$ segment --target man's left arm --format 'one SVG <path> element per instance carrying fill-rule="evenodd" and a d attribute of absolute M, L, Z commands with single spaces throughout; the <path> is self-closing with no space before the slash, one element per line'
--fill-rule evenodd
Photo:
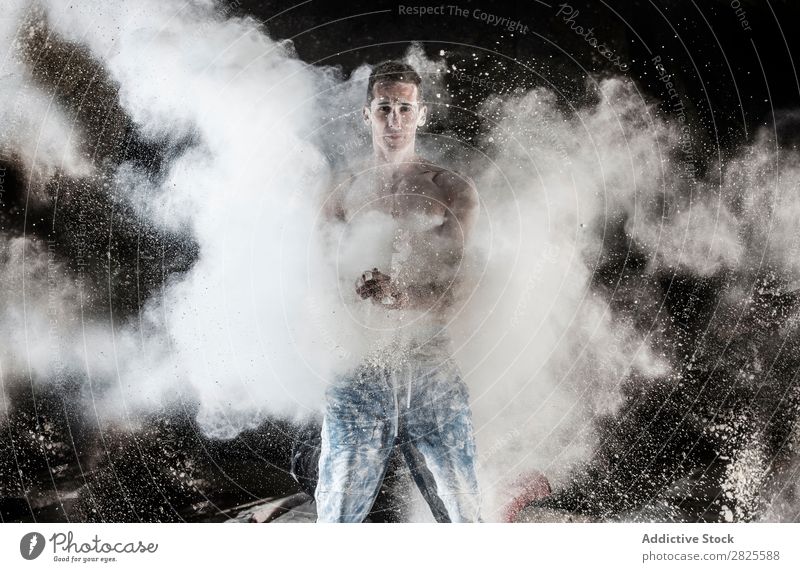
<path fill-rule="evenodd" d="M 448 243 L 443 244 L 444 248 L 452 247 L 457 259 L 460 259 L 479 213 L 479 200 L 477 191 L 473 181 L 469 178 L 450 171 L 441 171 L 432 180 L 444 191 L 447 198 L 447 208 L 439 233 Z"/>
<path fill-rule="evenodd" d="M 426 307 L 431 301 L 451 293 L 455 272 L 462 261 L 464 250 L 477 218 L 479 210 L 479 200 L 477 191 L 471 179 L 450 171 L 442 171 L 432 178 L 433 182 L 442 189 L 446 204 L 444 219 L 436 233 L 437 262 L 445 268 L 430 269 L 435 276 L 434 280 L 427 284 L 406 285 L 401 289 L 386 277 L 379 294 L 373 297 L 376 302 L 382 302 L 385 307 L 397 309 L 415 307 Z"/>

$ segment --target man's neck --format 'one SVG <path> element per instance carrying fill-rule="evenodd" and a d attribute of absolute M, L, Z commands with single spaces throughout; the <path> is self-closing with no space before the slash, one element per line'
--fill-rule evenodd
<path fill-rule="evenodd" d="M 375 151 L 373 156 L 375 165 L 388 168 L 390 170 L 395 170 L 400 168 L 404 165 L 417 160 L 417 158 L 414 146 L 410 146 L 408 149 L 398 152 L 392 153 L 388 153 L 379 148 L 375 147 Z"/>

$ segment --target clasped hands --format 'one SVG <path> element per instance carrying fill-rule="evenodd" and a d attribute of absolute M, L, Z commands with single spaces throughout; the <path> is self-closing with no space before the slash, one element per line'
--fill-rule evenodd
<path fill-rule="evenodd" d="M 376 267 L 363 273 L 355 282 L 356 293 L 363 299 L 371 298 L 374 303 L 388 309 L 398 309 L 404 307 L 408 301 L 408 294 L 400 289 L 391 279 L 389 275 L 380 272 Z"/>

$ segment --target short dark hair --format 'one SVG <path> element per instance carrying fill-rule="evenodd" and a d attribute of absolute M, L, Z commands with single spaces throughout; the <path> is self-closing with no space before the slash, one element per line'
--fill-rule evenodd
<path fill-rule="evenodd" d="M 373 89 L 375 84 L 379 82 L 401 82 L 414 84 L 418 90 L 418 99 L 421 99 L 422 95 L 421 77 L 413 67 L 405 63 L 399 61 L 389 60 L 377 64 L 372 71 L 369 77 L 367 92 L 367 104 L 369 105 L 373 98 Z"/>

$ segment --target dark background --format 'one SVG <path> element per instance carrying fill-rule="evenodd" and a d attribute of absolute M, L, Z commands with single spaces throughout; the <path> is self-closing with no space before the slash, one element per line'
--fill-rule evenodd
<path fill-rule="evenodd" d="M 739 145 L 759 126 L 772 123 L 772 111 L 797 108 L 800 88 L 793 60 L 798 45 L 794 28 L 800 14 L 798 4 L 786 1 L 736 3 L 744 12 L 751 31 L 744 30 L 736 10 L 726 1 L 598 1 L 568 2 L 579 14 L 574 23 L 594 30 L 594 35 L 630 65 L 628 76 L 639 82 L 642 89 L 656 98 L 665 95 L 651 60 L 657 54 L 697 113 L 709 139 L 726 147 Z M 292 8 L 281 2 L 243 0 L 231 4 L 231 12 L 250 15 L 264 22 L 271 36 L 293 40 L 298 56 L 306 62 L 340 66 L 346 76 L 359 65 L 403 56 L 410 42 L 421 42 L 430 58 L 438 58 L 439 50 L 446 49 L 448 63 L 463 64 L 458 67 L 490 72 L 492 79 L 503 83 L 507 89 L 551 84 L 562 92 L 566 100 L 575 102 L 585 90 L 586 73 L 619 75 L 619 71 L 556 16 L 560 3 L 529 1 L 461 2 L 454 5 L 518 20 L 529 27 L 528 34 L 511 34 L 470 17 L 398 15 L 398 2 L 349 2 L 345 5 L 333 2 L 312 2 Z M 455 80 L 450 87 L 466 106 L 474 105 L 486 93 L 461 92 Z M 408 2 L 402 6 L 437 6 L 442 4 Z M 534 70 L 535 74 L 512 64 L 515 60 Z M 505 72 L 494 67 L 500 60 L 509 67 Z"/>

